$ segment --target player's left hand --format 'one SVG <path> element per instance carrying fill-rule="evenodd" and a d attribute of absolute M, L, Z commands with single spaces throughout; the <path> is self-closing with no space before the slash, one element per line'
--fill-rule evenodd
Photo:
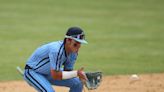
<path fill-rule="evenodd" d="M 83 67 L 79 69 L 77 73 L 78 75 L 78 76 L 83 83 L 87 81 L 87 78 L 85 72 L 83 70 L 85 69 Z"/>

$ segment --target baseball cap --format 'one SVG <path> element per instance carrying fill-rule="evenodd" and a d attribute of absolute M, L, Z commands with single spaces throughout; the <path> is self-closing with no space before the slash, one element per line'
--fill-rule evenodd
<path fill-rule="evenodd" d="M 81 28 L 77 27 L 70 27 L 67 32 L 65 36 L 65 38 L 69 38 L 74 40 L 83 44 L 87 44 L 88 43 L 85 39 L 85 35 L 83 30 Z"/>

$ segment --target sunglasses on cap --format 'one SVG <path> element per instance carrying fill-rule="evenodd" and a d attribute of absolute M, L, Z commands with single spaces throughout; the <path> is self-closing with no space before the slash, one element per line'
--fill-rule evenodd
<path fill-rule="evenodd" d="M 82 32 L 82 34 L 73 35 L 67 36 L 69 35 L 65 35 L 65 39 L 66 38 L 74 39 L 74 40 L 83 44 L 87 44 L 87 41 L 85 41 L 85 36 Z"/>
<path fill-rule="evenodd" d="M 84 34 L 81 34 L 77 35 L 71 35 L 71 37 L 83 40 L 84 38 L 85 40 L 85 35 Z"/>
<path fill-rule="evenodd" d="M 67 35 L 64 37 L 69 38 L 74 38 L 78 39 L 83 40 L 85 39 L 85 35 L 83 34 L 77 34 L 79 35 L 75 35 L 67 36 Z"/>

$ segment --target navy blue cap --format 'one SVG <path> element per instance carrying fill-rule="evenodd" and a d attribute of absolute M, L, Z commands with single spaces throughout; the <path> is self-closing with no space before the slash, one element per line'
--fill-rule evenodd
<path fill-rule="evenodd" d="M 77 27 L 70 27 L 67 32 L 65 38 L 69 38 L 73 39 L 78 42 L 86 44 L 88 43 L 85 39 L 85 35 L 83 30 L 81 28 Z"/>

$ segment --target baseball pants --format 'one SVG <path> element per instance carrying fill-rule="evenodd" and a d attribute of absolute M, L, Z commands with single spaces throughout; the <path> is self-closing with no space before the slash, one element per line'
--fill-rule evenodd
<path fill-rule="evenodd" d="M 70 89 L 70 91 L 68 92 L 82 92 L 83 88 L 83 86 L 80 80 L 78 79 L 80 78 L 75 78 L 64 80 L 54 80 L 51 76 L 47 76 L 37 73 L 31 69 L 25 69 L 24 75 L 24 79 L 26 80 L 28 84 L 35 88 L 38 92 L 55 92 L 55 91 L 52 87 L 52 85 L 61 86 L 69 87 Z"/>

